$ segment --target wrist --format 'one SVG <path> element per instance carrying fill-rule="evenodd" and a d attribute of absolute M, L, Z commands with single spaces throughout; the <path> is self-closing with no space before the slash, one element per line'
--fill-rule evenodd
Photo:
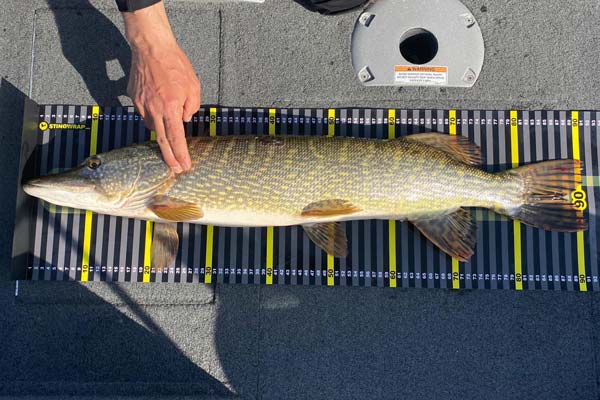
<path fill-rule="evenodd" d="M 159 2 L 151 6 L 132 12 L 122 13 L 125 25 L 126 37 L 133 51 L 148 51 L 158 47 L 176 45 L 176 40 L 170 26 L 163 3 Z"/>

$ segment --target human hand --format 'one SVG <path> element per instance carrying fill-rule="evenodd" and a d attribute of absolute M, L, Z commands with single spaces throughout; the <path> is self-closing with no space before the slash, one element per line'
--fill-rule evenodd
<path fill-rule="evenodd" d="M 156 137 L 165 161 L 176 174 L 191 169 L 191 163 L 182 121 L 189 121 L 200 106 L 200 83 L 188 59 L 177 43 L 171 30 L 162 2 L 134 12 L 123 13 L 126 27 L 126 33 L 132 49 L 132 60 L 128 88 L 128 93 L 147 126 L 156 132 Z"/>

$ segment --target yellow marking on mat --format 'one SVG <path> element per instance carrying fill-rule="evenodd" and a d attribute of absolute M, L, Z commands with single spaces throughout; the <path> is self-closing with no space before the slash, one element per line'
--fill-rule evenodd
<path fill-rule="evenodd" d="M 90 249 L 91 245 L 92 217 L 93 215 L 91 211 L 86 211 L 85 215 L 84 232 L 83 254 L 82 259 L 82 265 L 81 282 L 87 282 L 89 275 Z"/>
<path fill-rule="evenodd" d="M 389 227 L 388 229 L 389 233 L 388 237 L 389 236 L 388 240 L 389 246 L 389 287 L 397 287 L 397 272 L 396 237 L 396 220 L 388 220 Z M 393 139 L 396 137 L 395 130 L 396 110 L 391 108 L 388 112 L 388 139 Z"/>
<path fill-rule="evenodd" d="M 212 283 L 213 263 L 214 226 L 208 224 L 207 228 L 206 247 L 205 270 L 204 283 L 208 284 Z"/>
<path fill-rule="evenodd" d="M 460 289 L 460 265 L 458 259 L 454 258 L 452 258 L 452 289 Z"/>
<path fill-rule="evenodd" d="M 152 266 L 151 253 L 153 234 L 153 221 L 146 221 L 145 245 L 144 250 L 143 278 L 143 283 L 149 283 L 151 280 L 151 268 Z M 150 140 L 156 141 L 156 132 L 153 130 L 151 130 Z"/>
<path fill-rule="evenodd" d="M 327 254 L 327 286 L 334 286 L 335 282 L 334 267 L 335 267 L 334 260 L 334 256 L 328 253 Z M 329 224 L 329 236 L 330 238 L 334 236 L 334 230 L 335 228 L 333 224 Z"/>
<path fill-rule="evenodd" d="M 389 226 L 389 287 L 397 287 L 397 271 L 396 248 L 396 220 L 388 220 Z"/>
<path fill-rule="evenodd" d="M 515 290 L 523 290 L 522 269 L 521 240 L 521 225 L 519 221 L 515 220 L 513 221 L 514 233 L 514 262 L 515 284 Z M 517 168 L 520 162 L 519 158 L 518 113 L 516 110 L 510 110 L 511 152 L 512 168 Z"/>
<path fill-rule="evenodd" d="M 523 290 L 522 266 L 521 245 L 521 225 L 519 221 L 513 220 L 514 236 L 514 254 L 515 260 L 514 264 L 515 276 L 515 290 Z"/>
<path fill-rule="evenodd" d="M 274 246 L 274 228 L 270 225 L 267 229 L 266 257 L 266 285 L 273 285 L 273 274 L 274 262 L 273 258 Z M 276 109 L 271 108 L 269 111 L 269 118 L 268 120 L 269 126 L 268 134 L 273 137 L 276 133 Z"/>
<path fill-rule="evenodd" d="M 274 242 L 273 244 L 274 238 L 274 228 L 271 226 L 267 227 L 266 262 L 266 285 L 272 285 L 273 281 L 273 267 L 274 263 L 273 256 Z"/>
<path fill-rule="evenodd" d="M 269 109 L 269 120 L 268 118 L 269 129 L 268 131 L 269 135 L 274 136 L 276 133 L 276 109 Z"/>
<path fill-rule="evenodd" d="M 456 110 L 449 110 L 449 131 L 450 135 L 456 135 L 457 124 L 456 117 Z"/>
<path fill-rule="evenodd" d="M 584 231 L 577 232 L 577 248 L 578 264 L 579 290 L 583 292 L 587 291 L 587 278 L 585 262 L 584 233 Z M 579 112 L 573 110 L 571 116 L 573 151 L 573 160 L 581 160 L 580 150 L 579 131 Z M 576 191 L 582 191 L 581 181 L 582 182 L 581 174 L 575 174 L 575 179 L 578 183 Z"/>
<path fill-rule="evenodd" d="M 333 255 L 329 254 L 327 254 L 327 286 L 334 286 L 335 282 L 335 259 Z"/>
<path fill-rule="evenodd" d="M 91 238 L 93 221 L 92 219 L 93 213 L 88 210 L 85 214 L 82 261 L 82 265 L 81 282 L 87 282 L 89 278 Z M 90 155 L 95 155 L 97 151 L 98 119 L 99 121 L 99 106 L 92 106 L 92 121 L 90 135 L 91 133 L 90 142 Z"/>
<path fill-rule="evenodd" d="M 327 286 L 335 286 L 335 259 L 333 255 L 327 253 Z M 335 129 L 336 109 L 328 109 L 328 113 L 327 124 L 328 127 L 327 134 L 328 137 L 333 137 L 335 134 Z"/>
<path fill-rule="evenodd" d="M 151 279 L 151 250 L 152 244 L 153 222 L 151 221 L 146 221 L 145 244 L 144 258 L 143 277 L 143 283 L 149 283 Z"/>
<path fill-rule="evenodd" d="M 95 155 L 97 151 L 97 139 L 98 131 L 99 111 L 99 106 L 92 106 L 92 124 L 91 128 L 90 149 L 90 155 Z"/>
<path fill-rule="evenodd" d="M 396 136 L 395 132 L 396 114 L 396 110 L 394 109 L 389 109 L 388 112 L 388 139 L 394 139 Z"/>
<path fill-rule="evenodd" d="M 460 289 L 460 265 L 458 259 L 452 257 L 452 289 Z M 456 110 L 449 110 L 449 134 L 455 136 L 456 136 L 457 132 Z"/>
<path fill-rule="evenodd" d="M 573 154 L 573 160 L 580 160 L 580 153 L 579 130 L 579 112 L 573 110 L 571 117 L 572 132 Z"/>
<path fill-rule="evenodd" d="M 328 117 L 327 121 L 328 127 L 328 132 L 327 136 L 332 137 L 335 135 L 335 127 L 336 113 L 335 109 L 329 109 L 328 112 Z"/>
<path fill-rule="evenodd" d="M 213 262 L 214 226 L 211 225 L 207 225 L 206 248 L 205 264 L 205 268 L 204 283 L 208 284 L 212 283 Z M 209 123 L 209 133 L 211 137 L 216 136 L 217 128 L 217 108 L 210 108 Z"/>
<path fill-rule="evenodd" d="M 511 156 L 512 168 L 518 168 L 520 160 L 519 159 L 519 149 L 518 126 L 518 112 L 513 109 L 510 113 L 510 122 L 511 144 Z"/>
<path fill-rule="evenodd" d="M 209 132 L 210 136 L 216 136 L 217 122 L 217 109 L 215 108 L 210 108 L 209 115 Z"/>
<path fill-rule="evenodd" d="M 578 263 L 579 281 L 579 285 L 580 291 L 587 291 L 587 279 L 585 263 L 585 259 L 584 236 L 584 232 L 580 231 L 581 232 L 577 232 L 577 241 Z"/>

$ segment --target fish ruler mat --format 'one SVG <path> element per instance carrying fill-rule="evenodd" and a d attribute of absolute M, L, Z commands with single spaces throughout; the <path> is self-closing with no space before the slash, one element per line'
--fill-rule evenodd
<path fill-rule="evenodd" d="M 525 290 L 530 289 L 579 291 L 599 290 L 597 198 L 600 184 L 598 139 L 600 111 L 442 110 L 368 109 L 278 109 L 205 107 L 185 127 L 187 135 L 317 135 L 391 138 L 419 132 L 435 131 L 468 137 L 481 147 L 488 171 L 499 171 L 532 162 L 560 158 L 578 158 L 585 161 L 581 189 L 572 193 L 572 200 L 581 206 L 589 223 L 589 231 L 574 234 L 553 233 L 529 227 L 484 210 L 472 210 L 478 224 L 476 252 L 469 262 L 457 262 L 437 249 L 409 223 L 379 220 L 345 222 L 349 243 L 349 256 L 343 259 L 333 258 L 314 246 L 300 227 L 228 228 L 181 223 L 177 224 L 181 245 L 174 265 L 159 273 L 149 267 L 152 223 L 49 206 L 31 198 L 22 201 L 28 206 L 19 211 L 15 239 L 24 250 L 13 262 L 13 276 L 20 279 L 45 280 L 224 283 L 239 284 L 403 287 Z M 23 133 L 35 146 L 29 172 L 40 175 L 75 166 L 90 154 L 149 140 L 153 137 L 133 108 L 63 105 L 36 105 L 35 128 Z"/>

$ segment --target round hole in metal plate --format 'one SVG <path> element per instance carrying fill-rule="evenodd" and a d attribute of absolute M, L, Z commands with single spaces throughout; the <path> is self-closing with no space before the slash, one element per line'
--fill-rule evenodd
<path fill-rule="evenodd" d="M 428 30 L 421 28 L 413 28 L 403 34 L 400 39 L 400 51 L 403 57 L 410 63 L 419 65 L 428 63 L 437 55 L 438 49 L 438 42 L 436 37 Z"/>

